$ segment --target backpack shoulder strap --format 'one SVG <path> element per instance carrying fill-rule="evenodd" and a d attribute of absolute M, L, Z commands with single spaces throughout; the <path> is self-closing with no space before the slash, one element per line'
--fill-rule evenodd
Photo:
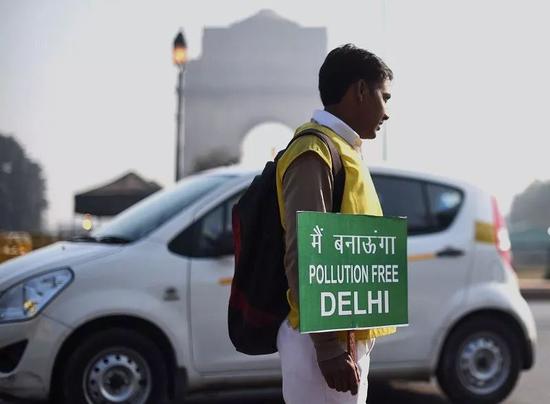
<path fill-rule="evenodd" d="M 311 135 L 315 136 L 322 140 L 327 146 L 331 155 L 332 165 L 332 171 L 334 180 L 333 199 L 333 205 L 332 212 L 336 213 L 340 212 L 343 198 L 343 194 L 345 182 L 345 171 L 343 167 L 341 158 L 339 153 L 331 139 L 327 135 L 320 131 L 312 128 L 309 128 L 295 135 L 288 145 L 287 148 L 296 140 L 302 136 Z M 282 153 L 277 156 L 276 161 L 277 161 Z"/>

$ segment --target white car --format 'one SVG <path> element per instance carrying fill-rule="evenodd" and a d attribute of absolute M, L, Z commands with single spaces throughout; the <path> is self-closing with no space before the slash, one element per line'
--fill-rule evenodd
<path fill-rule="evenodd" d="M 56 403 L 154 403 L 202 390 L 241 386 L 266 386 L 281 382 L 278 355 L 248 356 L 236 352 L 228 338 L 227 307 L 234 262 L 231 239 L 231 208 L 257 172 L 225 168 L 186 178 L 173 188 L 156 193 L 127 210 L 86 238 L 69 242 L 61 242 L 0 265 L 0 392 L 23 398 L 45 399 L 53 396 Z M 497 402 L 511 393 L 520 372 L 533 366 L 536 332 L 533 317 L 519 291 L 516 276 L 510 264 L 506 228 L 493 198 L 472 185 L 429 175 L 386 168 L 372 168 L 372 174 L 386 215 L 409 217 L 409 326 L 377 341 L 371 368 L 371 377 L 427 380 L 435 375 L 451 400 L 471 402 Z"/>

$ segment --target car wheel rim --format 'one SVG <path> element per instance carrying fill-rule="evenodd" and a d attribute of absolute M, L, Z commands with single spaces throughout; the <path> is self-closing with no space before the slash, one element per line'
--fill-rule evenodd
<path fill-rule="evenodd" d="M 144 404 L 151 392 L 151 371 L 143 356 L 132 350 L 121 348 L 114 348 L 102 352 L 94 357 L 89 363 L 84 374 L 83 384 L 86 399 L 89 404 L 123 403 L 128 404 Z"/>
<path fill-rule="evenodd" d="M 509 349 L 507 345 L 501 338 L 496 335 L 488 333 L 471 335 L 463 344 L 460 349 L 458 355 L 457 368 L 459 378 L 465 388 L 475 394 L 482 395 L 487 395 L 499 389 L 505 382 L 510 373 L 510 367 L 511 363 Z"/>

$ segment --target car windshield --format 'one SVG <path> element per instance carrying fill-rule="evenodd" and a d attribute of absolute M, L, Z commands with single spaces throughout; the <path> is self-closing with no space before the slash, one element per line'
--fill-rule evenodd
<path fill-rule="evenodd" d="M 111 221 L 102 226 L 91 234 L 90 241 L 114 240 L 118 239 L 127 242 L 133 242 L 145 236 L 162 225 L 185 208 L 206 194 L 232 177 L 231 175 L 200 175 L 186 178 L 180 182 L 173 188 L 157 192 L 129 208 L 118 215 Z"/>

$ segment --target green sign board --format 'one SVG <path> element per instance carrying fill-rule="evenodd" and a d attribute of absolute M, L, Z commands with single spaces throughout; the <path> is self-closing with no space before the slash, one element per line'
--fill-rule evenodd
<path fill-rule="evenodd" d="M 407 238 L 407 219 L 399 218 L 313 212 L 297 212 L 298 242 L 300 329 L 301 333 L 338 330 L 365 329 L 386 326 L 408 326 Z"/>

